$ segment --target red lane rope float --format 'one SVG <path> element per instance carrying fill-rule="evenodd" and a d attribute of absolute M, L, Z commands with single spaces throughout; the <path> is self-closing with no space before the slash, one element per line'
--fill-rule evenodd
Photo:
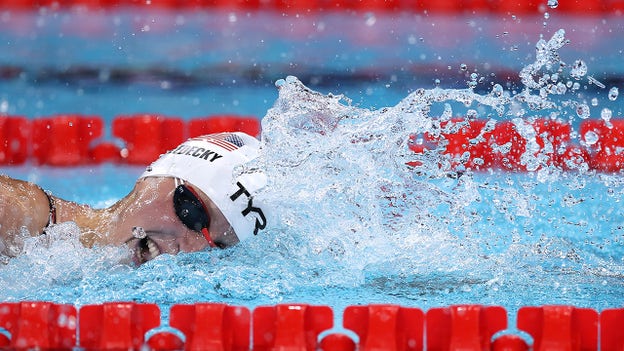
<path fill-rule="evenodd" d="M 186 336 L 186 350 L 222 350 L 245 351 L 249 350 L 250 341 L 251 319 L 250 312 L 247 308 L 215 303 L 197 303 L 197 304 L 172 305 L 170 317 L 170 326 L 181 331 Z"/>
<path fill-rule="evenodd" d="M 22 164 L 27 161 L 29 154 L 28 146 L 30 135 L 30 122 L 27 118 L 19 116 L 7 116 L 3 117 L 0 117 L 0 165 L 17 165 Z"/>
<path fill-rule="evenodd" d="M 153 115 L 145 114 L 143 115 L 119 116 L 114 119 L 112 125 L 113 135 L 120 138 L 126 142 L 125 150 L 122 156 L 126 163 L 144 165 L 152 162 L 164 151 L 173 149 L 185 140 L 184 120 L 177 118 L 170 118 L 159 115 Z"/>
<path fill-rule="evenodd" d="M 356 351 L 356 342 L 347 335 L 340 333 L 333 333 L 323 337 L 319 345 L 319 349 L 325 351 Z"/>
<path fill-rule="evenodd" d="M 590 161 L 591 168 L 608 172 L 616 172 L 624 167 L 624 120 L 613 120 L 608 123 L 602 120 L 584 120 L 580 127 L 580 134 L 583 141 L 588 147 L 593 156 Z"/>
<path fill-rule="evenodd" d="M 92 141 L 102 136 L 103 124 L 102 120 L 96 116 L 65 115 L 53 116 L 55 117 L 37 119 L 32 121 L 31 127 L 32 155 L 37 164 L 48 164 L 60 166 L 71 166 L 85 163 L 89 158 L 89 146 Z"/>
<path fill-rule="evenodd" d="M 147 331 L 160 325 L 160 308 L 155 304 L 141 304 L 125 302 L 111 302 L 97 305 L 85 305 L 80 308 L 79 321 L 81 327 L 79 333 L 80 347 L 92 350 L 139 350 L 145 341 L 144 336 Z"/>
<path fill-rule="evenodd" d="M 365 351 L 388 350 L 417 351 L 423 349 L 424 314 L 421 309 L 404 307 L 392 305 L 375 304 L 377 305 L 359 306 L 350 306 L 345 309 L 343 316 L 343 326 L 347 329 L 354 331 L 358 336 L 360 340 L 359 351 Z"/>
<path fill-rule="evenodd" d="M 73 305 L 34 301 L 28 302 L 0 303 L 0 349 L 22 350 L 33 349 L 73 350 L 77 347 L 86 350 L 175 350 L 198 351 L 212 350 L 231 351 L 355 351 L 379 351 L 466 350 L 527 351 L 531 345 L 518 331 L 528 333 L 533 340 L 532 349 L 536 351 L 559 350 L 563 351 L 594 350 L 613 351 L 623 349 L 624 339 L 621 329 L 624 318 L 624 308 L 606 309 L 600 313 L 595 310 L 567 305 L 525 306 L 518 310 L 516 324 L 518 329 L 507 329 L 507 311 L 501 306 L 455 305 L 430 309 L 425 313 L 418 308 L 387 304 L 348 306 L 342 316 L 344 329 L 355 333 L 360 338 L 358 342 L 344 332 L 333 329 L 333 310 L 330 306 L 299 304 L 282 304 L 256 307 L 252 312 L 246 307 L 215 303 L 180 304 L 171 306 L 168 326 L 162 322 L 159 305 L 149 303 L 115 302 L 82 306 L 78 312 Z M 185 341 L 166 328 L 182 331 Z M 145 336 L 155 331 L 147 341 Z M 319 343 L 318 336 L 326 334 Z"/>
<path fill-rule="evenodd" d="M 258 137 L 261 128 L 260 119 L 252 116 L 220 115 L 186 120 L 176 117 L 153 114 L 120 115 L 113 119 L 111 127 L 112 140 L 105 138 L 105 126 L 102 117 L 68 114 L 35 119 L 31 119 L 21 116 L 0 116 L 0 166 L 22 165 L 30 161 L 37 165 L 64 166 L 77 166 L 110 162 L 119 164 L 146 165 L 157 159 L 159 155 L 175 147 L 188 138 L 210 133 L 229 131 L 242 131 Z M 411 135 L 408 146 L 418 157 L 431 152 L 445 155 L 450 165 L 439 165 L 454 170 L 471 169 L 477 171 L 496 169 L 507 171 L 534 171 L 545 165 L 554 166 L 563 170 L 588 169 L 604 172 L 618 172 L 624 169 L 624 119 L 613 119 L 608 122 L 601 120 L 583 120 L 578 127 L 579 141 L 576 145 L 571 138 L 573 131 L 569 124 L 557 120 L 541 119 L 516 121 L 472 120 L 457 118 L 440 122 L 436 128 L 421 135 Z M 423 165 L 419 160 L 409 163 L 414 166 Z"/>
<path fill-rule="evenodd" d="M 260 135 L 260 119 L 256 118 L 240 118 L 234 115 L 224 115 L 222 116 L 215 116 L 205 119 L 197 119 L 189 121 L 189 136 L 192 137 L 199 136 L 207 134 L 234 131 L 242 131 L 255 136 Z"/>
<path fill-rule="evenodd" d="M 285 350 L 316 351 L 318 337 L 321 332 L 331 329 L 333 325 L 333 310 L 328 306 L 314 306 L 303 304 L 283 304 L 275 306 L 261 306 L 254 309 L 253 314 L 253 343 L 252 350 L 257 351 L 264 351 Z"/>
<path fill-rule="evenodd" d="M 624 324 L 624 309 L 606 309 L 600 315 L 600 320 L 599 324 L 600 328 L 600 349 L 603 351 L 615 351 L 624 349 L 624 333 L 622 333 L 622 327 Z"/>
<path fill-rule="evenodd" d="M 534 340 L 533 350 L 538 351 L 544 351 L 556 349 L 562 351 L 585 350 L 596 350 L 598 346 L 598 325 L 599 315 L 595 310 L 586 308 L 578 308 L 571 306 L 558 306 L 528 307 L 526 306 L 519 309 L 518 314 L 518 326 L 519 330 L 525 331 L 531 335 Z"/>
<path fill-rule="evenodd" d="M 109 162 L 123 164 L 146 165 L 154 161 L 161 154 L 175 147 L 188 138 L 203 134 L 225 131 L 242 131 L 255 136 L 260 134 L 260 120 L 255 117 L 220 115 L 186 121 L 179 118 L 153 114 L 119 115 L 112 121 L 111 134 L 117 140 L 103 140 L 104 124 L 102 118 L 95 116 L 71 115 L 59 115 L 31 120 L 20 116 L 0 116 L 0 166 L 20 165 L 32 160 L 36 165 L 66 166 L 77 166 Z"/>
<path fill-rule="evenodd" d="M 50 349 L 69 350 L 76 345 L 77 315 L 75 306 L 63 304 L 55 304 L 44 302 L 23 302 L 19 303 L 0 303 L 0 328 L 6 329 L 10 334 L 10 338 L 5 336 L 0 339 L 0 348 L 8 348 L 20 350 L 31 349 Z"/>
<path fill-rule="evenodd" d="M 370 11 L 385 11 L 389 12 L 404 11 L 443 13 L 489 13 L 538 14 L 550 10 L 543 1 L 531 0 L 518 2 L 503 0 L 441 0 L 433 1 L 405 0 L 289 0 L 72 0 L 68 1 L 50 0 L 0 0 L 0 7 L 9 9 L 32 10 L 42 7 L 57 9 L 69 8 L 78 6 L 96 9 L 110 9 L 122 7 L 153 8 L 161 8 L 170 10 L 203 8 L 208 9 L 216 8 L 249 10 L 298 11 L 338 11 L 347 10 Z M 624 4 L 619 0 L 597 0 L 567 1 L 561 0 L 558 5 L 556 11 L 587 16 L 608 13 L 620 13 L 624 8 Z"/>
<path fill-rule="evenodd" d="M 562 122 L 546 119 L 538 119 L 532 122 L 525 120 L 521 122 L 502 121 L 498 122 L 479 120 L 467 120 L 458 118 L 447 122 L 440 123 L 440 132 L 434 133 L 430 132 L 412 136 L 408 147 L 417 154 L 428 152 L 439 152 L 449 157 L 451 169 L 463 168 L 477 170 L 500 169 L 510 171 L 535 171 L 543 165 L 553 165 L 564 170 L 572 170 L 586 163 L 588 168 L 606 172 L 616 172 L 624 167 L 624 157 L 619 149 L 620 144 L 624 145 L 624 139 L 616 138 L 620 133 L 624 134 L 624 121 L 615 120 L 608 126 L 603 126 L 600 121 L 588 120 L 581 122 L 580 129 L 582 136 L 592 127 L 598 145 L 608 145 L 612 148 L 602 147 L 599 151 L 586 147 L 587 141 L 583 136 L 581 145 L 573 145 L 571 139 L 572 129 L 570 125 Z M 609 157 L 605 157 L 604 149 L 609 150 Z M 421 163 L 415 162 L 411 164 L 417 166 Z M 527 141 L 535 142 L 528 146 Z"/>
<path fill-rule="evenodd" d="M 426 318 L 427 332 L 426 330 L 427 350 L 438 350 L 442 351 L 463 350 L 489 350 L 491 346 L 491 340 L 493 335 L 507 328 L 507 315 L 505 309 L 499 306 L 459 305 L 443 308 L 433 308 L 427 311 Z"/>

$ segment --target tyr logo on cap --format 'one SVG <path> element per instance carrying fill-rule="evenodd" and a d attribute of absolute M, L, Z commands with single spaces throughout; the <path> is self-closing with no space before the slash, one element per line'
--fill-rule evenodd
<path fill-rule="evenodd" d="M 259 216 L 256 219 L 254 231 L 254 235 L 257 235 L 258 231 L 265 229 L 266 225 L 266 218 L 262 210 L 258 207 L 253 207 L 253 197 L 243 185 L 239 181 L 235 184 L 240 188 L 234 194 L 229 197 L 234 202 L 243 194 L 246 196 L 248 201 L 245 209 L 240 213 L 245 217 L 252 212 L 254 212 Z"/>

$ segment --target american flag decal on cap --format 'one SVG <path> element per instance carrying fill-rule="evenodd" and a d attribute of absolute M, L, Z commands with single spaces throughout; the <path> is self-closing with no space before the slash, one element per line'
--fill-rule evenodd
<path fill-rule="evenodd" d="M 199 140 L 214 144 L 224 149 L 229 151 L 233 151 L 244 145 L 243 141 L 238 135 L 230 133 L 221 133 L 217 134 L 212 134 L 199 137 L 192 139 Z"/>

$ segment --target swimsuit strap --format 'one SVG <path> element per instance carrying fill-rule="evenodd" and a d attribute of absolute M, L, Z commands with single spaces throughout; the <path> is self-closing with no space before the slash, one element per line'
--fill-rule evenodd
<path fill-rule="evenodd" d="M 50 191 L 47 191 L 37 185 L 37 186 L 45 195 L 48 200 L 49 206 L 49 212 L 48 221 L 43 230 L 43 232 L 45 232 L 47 228 L 56 223 L 57 218 L 56 217 L 56 208 L 54 200 Z"/>
<path fill-rule="evenodd" d="M 51 225 L 56 224 L 56 208 L 54 200 L 50 191 L 44 191 L 49 203 L 49 209 L 50 207 L 49 213 L 48 224 L 47 222 L 46 228 L 50 226 Z"/>

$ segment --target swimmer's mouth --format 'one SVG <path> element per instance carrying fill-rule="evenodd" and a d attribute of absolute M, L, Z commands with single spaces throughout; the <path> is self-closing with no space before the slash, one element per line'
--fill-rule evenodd
<path fill-rule="evenodd" d="M 153 259 L 161 254 L 161 251 L 158 246 L 153 240 L 146 236 L 146 237 L 139 239 L 134 250 L 133 259 L 138 266 L 148 261 Z"/>

